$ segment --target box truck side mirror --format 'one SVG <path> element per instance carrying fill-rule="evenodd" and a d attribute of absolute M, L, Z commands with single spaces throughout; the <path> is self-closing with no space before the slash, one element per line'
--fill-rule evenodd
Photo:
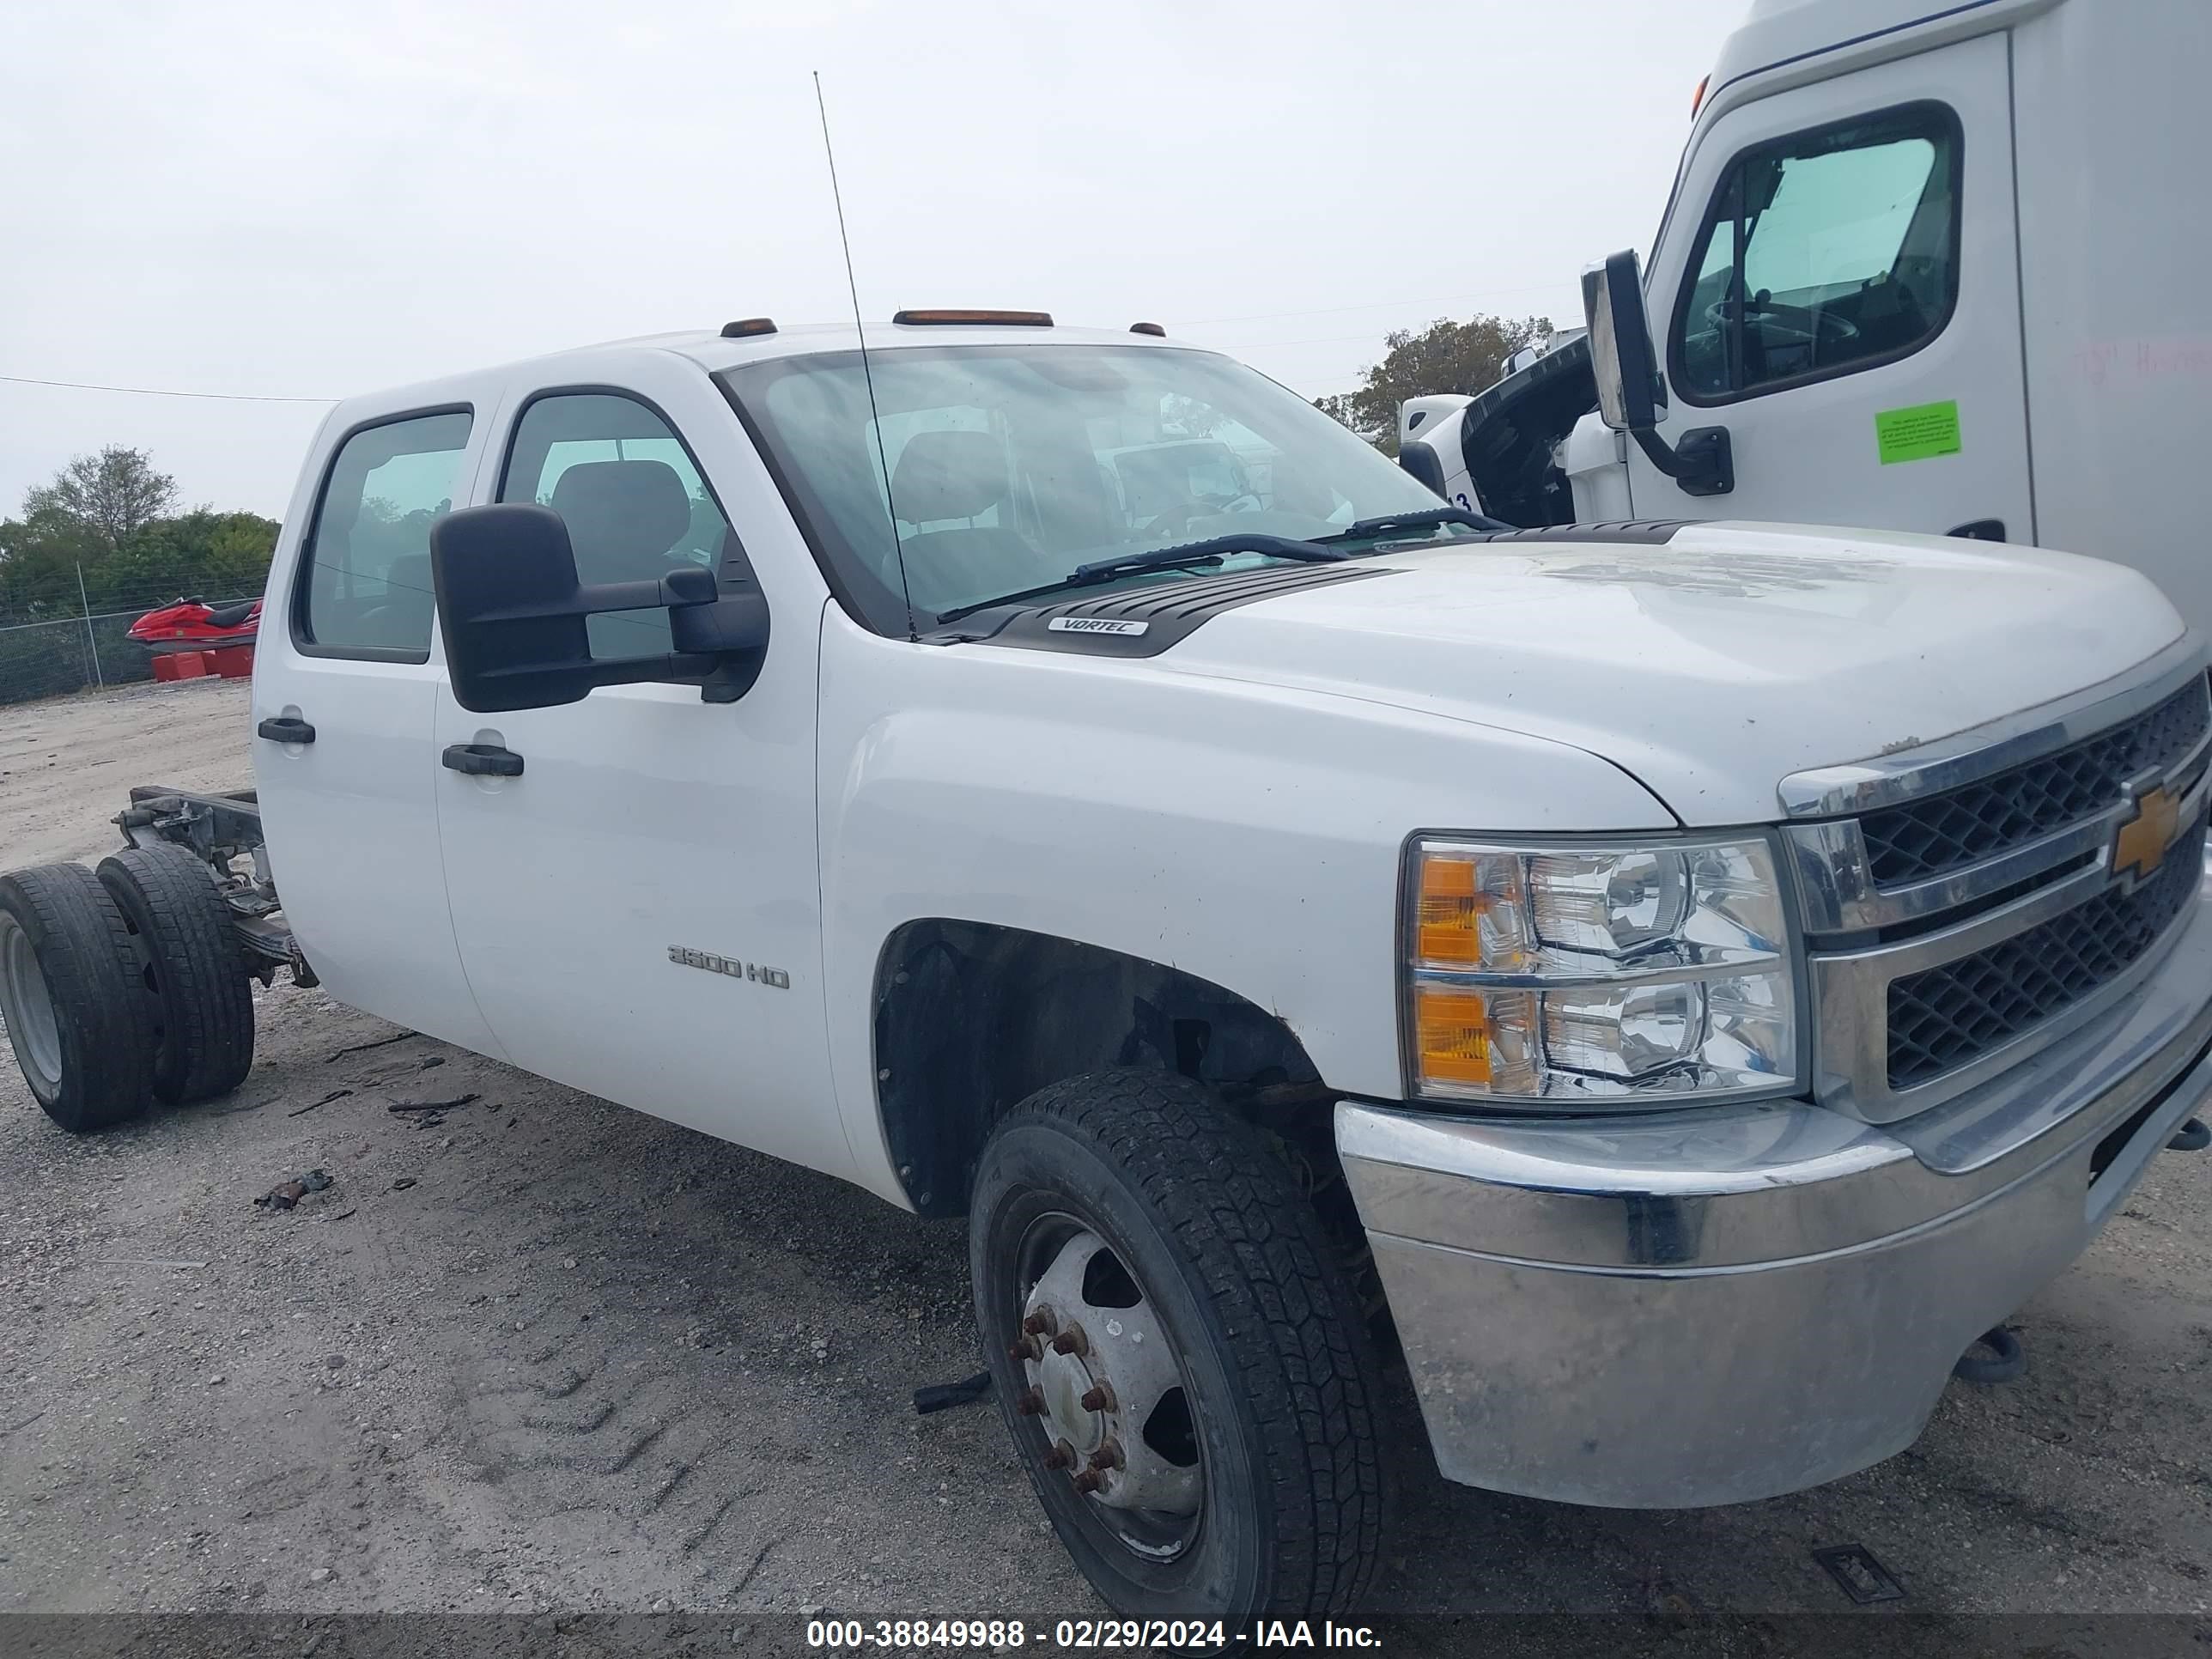
<path fill-rule="evenodd" d="M 1665 407 L 1664 391 L 1656 369 L 1652 343 L 1644 313 L 1638 258 L 1633 251 L 1617 252 L 1583 272 L 1583 291 L 1601 421 L 1613 431 L 1651 429 Z"/>
<path fill-rule="evenodd" d="M 1601 421 L 1613 430 L 1628 432 L 1659 471 L 1674 480 L 1685 492 L 1697 496 L 1727 493 L 1734 489 L 1732 452 L 1728 428 L 1720 425 L 1686 431 L 1678 447 L 1670 447 L 1653 429 L 1666 409 L 1666 394 L 1646 317 L 1638 258 L 1632 250 L 1613 254 L 1583 272 L 1583 283 L 1591 359 Z"/>

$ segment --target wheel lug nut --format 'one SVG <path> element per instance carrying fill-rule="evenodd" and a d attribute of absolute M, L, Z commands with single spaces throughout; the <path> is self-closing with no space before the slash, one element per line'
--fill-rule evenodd
<path fill-rule="evenodd" d="M 1048 1447 L 1043 1456 L 1044 1465 L 1049 1468 L 1059 1469 L 1071 1467 L 1074 1461 L 1074 1453 L 1068 1443 L 1063 1439 Z"/>
<path fill-rule="evenodd" d="M 1023 1322 L 1022 1329 L 1031 1335 L 1049 1336 L 1054 1332 L 1057 1325 L 1056 1316 L 1049 1307 L 1040 1307 L 1027 1316 Z"/>
<path fill-rule="evenodd" d="M 1083 1356 L 1088 1352 L 1087 1338 L 1079 1324 L 1071 1322 L 1066 1328 L 1054 1337 L 1051 1345 L 1054 1351 L 1064 1355 Z"/>
<path fill-rule="evenodd" d="M 1094 1413 L 1112 1411 L 1115 1409 L 1115 1397 L 1109 1385 L 1102 1382 L 1087 1390 L 1081 1397 L 1080 1401 L 1083 1409 Z"/>
<path fill-rule="evenodd" d="M 1008 1357 L 1016 1363 L 1039 1360 L 1042 1357 L 1042 1349 L 1035 1336 L 1024 1336 L 1010 1346 L 1007 1350 Z"/>
<path fill-rule="evenodd" d="M 1033 1387 L 1024 1391 L 1016 1400 L 1016 1409 L 1018 1414 L 1024 1416 L 1036 1416 L 1043 1413 L 1047 1405 L 1041 1390 Z"/>
<path fill-rule="evenodd" d="M 1099 1471 L 1121 1468 L 1125 1461 L 1117 1443 L 1109 1438 L 1103 1442 L 1090 1458 L 1090 1469 Z"/>
<path fill-rule="evenodd" d="M 1073 1484 L 1077 1492 L 1086 1494 L 1096 1492 L 1103 1483 L 1102 1474 L 1095 1469 L 1086 1469 L 1074 1476 Z"/>

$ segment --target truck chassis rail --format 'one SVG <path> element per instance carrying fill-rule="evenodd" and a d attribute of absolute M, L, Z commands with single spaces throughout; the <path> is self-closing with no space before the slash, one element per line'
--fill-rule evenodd
<path fill-rule="evenodd" d="M 256 976 L 268 985 L 279 966 L 289 969 L 296 984 L 311 987 L 319 982 L 285 922 L 268 860 L 257 793 L 253 789 L 215 794 L 146 784 L 131 788 L 131 804 L 113 819 L 128 843 L 144 847 L 165 841 L 190 848 L 209 866 L 232 914 L 234 933 Z"/>

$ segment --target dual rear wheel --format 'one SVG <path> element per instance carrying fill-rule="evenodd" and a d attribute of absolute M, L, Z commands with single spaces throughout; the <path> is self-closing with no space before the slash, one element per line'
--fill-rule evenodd
<path fill-rule="evenodd" d="M 210 869 L 188 849 L 166 843 L 125 849 L 102 860 L 96 873 L 76 864 L 48 865 L 0 877 L 0 1011 L 17 1063 L 34 1098 L 57 1123 L 73 1133 L 93 1133 L 131 1120 L 156 1100 L 183 1104 L 229 1091 L 245 1079 L 252 1060 L 253 1015 L 246 963 L 234 941 L 229 911 Z"/>

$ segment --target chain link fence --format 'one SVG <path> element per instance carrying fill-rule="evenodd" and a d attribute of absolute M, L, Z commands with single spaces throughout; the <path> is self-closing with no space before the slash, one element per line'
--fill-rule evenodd
<path fill-rule="evenodd" d="M 81 603 L 24 607 L 15 612 L 0 611 L 0 705 L 65 695 L 88 689 L 152 679 L 152 653 L 127 636 L 130 627 L 141 616 L 190 595 L 216 607 L 258 597 L 254 592 L 215 595 L 195 586 L 148 578 L 134 592 L 88 615 Z M 23 609 L 47 613 L 26 617 Z"/>

